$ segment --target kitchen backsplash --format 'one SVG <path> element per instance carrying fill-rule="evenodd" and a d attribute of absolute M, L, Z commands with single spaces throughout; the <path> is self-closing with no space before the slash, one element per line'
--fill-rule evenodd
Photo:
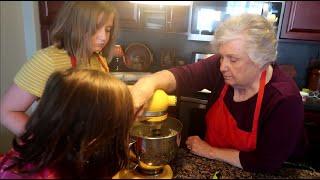
<path fill-rule="evenodd" d="M 165 33 L 149 31 L 141 31 L 121 30 L 118 37 L 117 42 L 122 45 L 124 49 L 131 43 L 136 42 L 144 43 L 149 47 L 152 52 L 154 56 L 154 62 L 149 71 L 154 72 L 165 68 L 161 59 L 163 55 L 163 50 L 172 48 L 175 52 L 176 59 L 179 59 L 179 61 L 185 61 L 185 63 L 192 63 L 192 52 L 199 52 L 208 53 L 212 52 L 209 42 L 191 41 L 187 39 L 187 35 L 174 33 Z M 291 64 L 295 66 L 297 72 L 296 81 L 300 89 L 306 86 L 307 69 L 310 59 L 318 55 L 318 51 L 320 51 L 320 43 L 296 41 L 294 42 L 284 42 L 280 41 L 278 45 L 278 58 L 277 62 L 280 64 Z"/>

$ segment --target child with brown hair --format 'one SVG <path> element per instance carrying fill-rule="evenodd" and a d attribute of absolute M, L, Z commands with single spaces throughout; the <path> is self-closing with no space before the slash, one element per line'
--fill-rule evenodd
<path fill-rule="evenodd" d="M 31 116 L 26 126 L 26 131 L 18 140 L 13 140 L 13 149 L 3 157 L 0 157 L 0 178 L 68 178 L 87 177 L 110 178 L 119 170 L 127 165 L 128 161 L 128 138 L 129 130 L 134 120 L 133 104 L 131 95 L 127 87 L 124 83 L 108 74 L 97 70 L 81 69 L 69 69 L 65 71 L 57 71 L 50 76 L 43 95 L 37 108 Z"/>

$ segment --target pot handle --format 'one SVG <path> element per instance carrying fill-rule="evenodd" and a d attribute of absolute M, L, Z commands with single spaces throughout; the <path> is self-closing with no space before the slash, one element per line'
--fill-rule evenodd
<path fill-rule="evenodd" d="M 135 144 L 137 142 L 135 140 L 131 139 L 130 140 L 129 145 L 129 149 L 131 149 L 131 146 Z"/>
<path fill-rule="evenodd" d="M 136 154 L 133 152 L 132 147 L 136 142 L 135 140 L 130 140 L 131 142 L 129 144 L 129 160 L 134 161 L 132 162 L 138 163 L 138 160 Z"/>

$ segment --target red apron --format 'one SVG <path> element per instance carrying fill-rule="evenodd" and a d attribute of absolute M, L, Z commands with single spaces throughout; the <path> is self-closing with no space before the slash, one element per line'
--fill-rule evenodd
<path fill-rule="evenodd" d="M 207 127 L 205 140 L 212 146 L 223 148 L 229 148 L 236 149 L 242 151 L 253 151 L 256 147 L 256 143 L 258 126 L 260 110 L 264 93 L 264 89 L 266 78 L 266 71 L 263 71 L 260 80 L 259 90 L 256 104 L 254 114 L 252 130 L 251 132 L 247 132 L 238 128 L 237 123 L 228 109 L 223 100 L 229 85 L 225 85 L 218 99 L 212 106 L 207 113 L 206 117 L 206 121 Z"/>
<path fill-rule="evenodd" d="M 109 72 L 109 70 L 108 66 L 105 65 L 102 60 L 98 54 L 96 54 L 98 60 L 102 66 L 104 68 L 105 72 Z M 72 67 L 75 68 L 77 64 L 77 61 L 75 56 L 71 56 L 70 58 Z"/>

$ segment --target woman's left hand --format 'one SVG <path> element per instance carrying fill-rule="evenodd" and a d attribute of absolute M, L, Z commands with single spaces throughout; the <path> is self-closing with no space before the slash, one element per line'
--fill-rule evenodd
<path fill-rule="evenodd" d="M 187 148 L 194 154 L 204 157 L 210 158 L 211 159 L 213 158 L 212 155 L 214 148 L 210 146 L 207 142 L 203 141 L 199 136 L 190 136 L 186 141 Z"/>

